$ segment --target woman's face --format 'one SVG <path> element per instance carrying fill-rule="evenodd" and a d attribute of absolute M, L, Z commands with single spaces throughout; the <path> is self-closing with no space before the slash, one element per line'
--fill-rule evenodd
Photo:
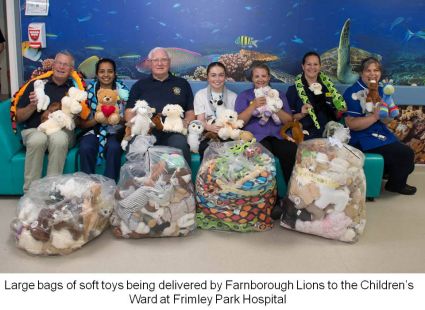
<path fill-rule="evenodd" d="M 97 77 L 101 87 L 104 88 L 111 88 L 113 82 L 115 77 L 115 72 L 111 63 L 107 62 L 102 62 L 99 66 L 97 73 Z"/>
<path fill-rule="evenodd" d="M 268 86 L 268 85 L 270 81 L 270 76 L 267 71 L 266 69 L 260 68 L 254 68 L 253 72 L 252 73 L 252 80 L 255 88 L 259 88 L 263 87 Z"/>
<path fill-rule="evenodd" d="M 302 64 L 302 68 L 305 76 L 307 79 L 316 80 L 320 72 L 321 67 L 319 58 L 315 55 L 309 55 L 305 60 L 304 64 Z"/>
<path fill-rule="evenodd" d="M 376 62 L 375 64 L 374 62 L 370 64 L 362 71 L 361 76 L 362 81 L 367 85 L 369 84 L 369 81 L 374 80 L 377 82 L 380 80 L 381 76 L 381 71 L 380 67 Z"/>
<path fill-rule="evenodd" d="M 207 78 L 207 80 L 210 86 L 213 90 L 217 92 L 222 92 L 225 81 L 225 72 L 223 68 L 219 66 L 214 66 L 210 68 Z"/>

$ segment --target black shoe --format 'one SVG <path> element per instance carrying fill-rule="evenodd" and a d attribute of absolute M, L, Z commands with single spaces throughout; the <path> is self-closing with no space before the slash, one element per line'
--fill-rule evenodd
<path fill-rule="evenodd" d="M 272 209 L 272 210 L 270 215 L 273 220 L 277 220 L 281 218 L 283 211 L 282 207 L 279 200 Z"/>
<path fill-rule="evenodd" d="M 414 195 L 416 193 L 417 189 L 416 187 L 412 186 L 406 184 L 405 187 L 399 190 L 394 190 L 387 188 L 385 188 L 387 191 L 394 192 L 404 195 Z"/>

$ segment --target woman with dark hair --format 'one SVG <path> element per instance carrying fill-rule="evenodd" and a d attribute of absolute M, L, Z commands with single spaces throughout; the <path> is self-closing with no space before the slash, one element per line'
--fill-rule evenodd
<path fill-rule="evenodd" d="M 234 110 L 235 102 L 237 95 L 233 92 L 226 88 L 225 84 L 226 76 L 226 70 L 225 65 L 219 62 L 211 62 L 207 68 L 207 76 L 208 86 L 200 90 L 195 94 L 194 101 L 194 110 L 197 120 L 201 121 L 206 131 L 218 133 L 220 127 L 214 124 L 217 117 L 217 111 L 223 108 Z M 199 152 L 202 158 L 204 151 L 208 146 L 209 140 L 205 139 L 201 143 L 199 147 Z"/>
<path fill-rule="evenodd" d="M 304 55 L 302 61 L 302 67 L 303 73 L 296 77 L 295 85 L 289 87 L 286 95 L 293 114 L 294 119 L 298 120 L 309 134 L 304 137 L 305 139 L 318 138 L 322 137 L 323 132 L 326 125 L 329 121 L 336 121 L 341 117 L 340 112 L 345 109 L 346 105 L 342 97 L 335 88 L 333 84 L 330 80 L 324 73 L 320 72 L 321 66 L 321 60 L 319 54 L 312 51 Z"/>
<path fill-rule="evenodd" d="M 88 100 L 91 110 L 91 117 L 86 121 L 80 121 L 80 127 L 85 129 L 86 133 L 79 140 L 80 146 L 79 150 L 81 171 L 90 174 L 95 173 L 95 166 L 106 160 L 104 175 L 118 182 L 121 163 L 121 159 L 122 151 L 120 143 L 121 143 L 123 126 L 122 122 L 116 125 L 108 125 L 96 123 L 94 116 L 98 102 L 97 99 L 97 93 L 100 88 L 118 90 L 120 113 L 122 119 L 125 106 L 129 93 L 127 86 L 121 81 L 117 80 L 116 71 L 116 63 L 111 59 L 103 58 L 96 63 L 96 78 L 87 86 Z"/>
<path fill-rule="evenodd" d="M 253 83 L 253 87 L 240 93 L 237 97 L 235 105 L 235 109 L 239 114 L 239 119 L 244 120 L 244 129 L 251 132 L 255 136 L 256 140 L 264 146 L 279 159 L 285 180 L 287 184 L 291 175 L 295 160 L 297 145 L 294 143 L 283 139 L 280 134 L 281 125 L 276 123 L 271 117 L 265 124 L 259 123 L 262 118 L 254 116 L 256 108 L 263 107 L 266 103 L 266 98 L 263 96 L 255 98 L 255 89 L 259 89 L 268 86 L 271 78 L 270 74 L 270 70 L 268 66 L 264 64 L 257 64 L 252 67 L 251 75 L 251 79 Z M 279 96 L 284 106 L 276 113 L 282 124 L 292 121 L 292 115 L 284 93 L 279 91 Z"/>
<path fill-rule="evenodd" d="M 388 180 L 385 186 L 386 191 L 394 192 L 406 195 L 412 195 L 416 193 L 416 187 L 406 184 L 409 175 L 414 169 L 414 152 L 410 147 L 400 142 L 394 134 L 388 129 L 386 125 L 380 118 L 378 106 L 371 114 L 364 111 L 361 105 L 359 92 L 365 94 L 368 90 L 370 81 L 380 82 L 382 71 L 380 62 L 376 58 L 370 57 L 362 61 L 359 80 L 344 92 L 344 98 L 347 103 L 347 109 L 345 121 L 350 130 L 351 137 L 350 144 L 364 152 L 381 154 L 384 158 L 384 173 L 388 175 Z M 382 87 L 378 87 L 381 98 L 383 94 Z"/>

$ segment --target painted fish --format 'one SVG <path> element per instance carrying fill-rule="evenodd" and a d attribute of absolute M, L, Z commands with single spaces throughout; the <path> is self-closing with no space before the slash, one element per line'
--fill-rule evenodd
<path fill-rule="evenodd" d="M 46 37 L 53 39 L 59 38 L 58 37 L 58 35 L 56 34 L 50 33 L 46 33 Z"/>
<path fill-rule="evenodd" d="M 30 47 L 28 41 L 23 41 L 21 45 L 22 51 L 22 55 L 26 58 L 33 61 L 38 61 L 41 57 L 41 50 L 39 49 L 35 49 Z"/>
<path fill-rule="evenodd" d="M 86 59 L 82 62 L 80 64 L 78 67 L 78 71 L 79 71 L 87 78 L 94 78 L 96 74 L 96 72 L 95 68 L 96 64 L 100 59 L 98 56 L 94 55 Z"/>
<path fill-rule="evenodd" d="M 117 57 L 120 59 L 134 59 L 138 58 L 137 59 L 141 57 L 141 55 L 137 54 L 127 54 Z"/>
<path fill-rule="evenodd" d="M 300 38 L 295 35 L 294 36 L 291 40 L 293 42 L 298 44 L 302 44 L 304 43 L 303 39 Z"/>
<path fill-rule="evenodd" d="M 100 51 L 104 50 L 104 48 L 100 46 L 87 46 L 83 48 L 90 50 L 95 50 Z"/>
<path fill-rule="evenodd" d="M 198 66 L 206 66 L 213 61 L 217 61 L 219 55 L 212 55 L 204 56 L 198 53 L 188 50 L 180 48 L 176 48 L 165 48 L 171 59 L 170 70 L 175 73 L 181 73 L 186 72 L 190 69 L 194 68 Z M 136 65 L 137 70 L 142 73 L 150 73 L 150 64 L 146 57 L 139 61 Z"/>
<path fill-rule="evenodd" d="M 404 21 L 404 17 L 397 17 L 392 23 L 390 27 L 390 31 L 395 27 Z"/>
<path fill-rule="evenodd" d="M 418 31 L 414 33 L 409 29 L 408 29 L 405 36 L 405 41 L 407 41 L 411 39 L 412 37 L 416 37 L 425 40 L 425 31 L 423 30 Z"/>
<path fill-rule="evenodd" d="M 235 44 L 237 44 L 241 46 L 242 47 L 253 47 L 251 46 L 257 47 L 258 40 L 254 40 L 254 38 L 249 36 L 243 35 L 239 36 L 235 39 Z"/>
<path fill-rule="evenodd" d="M 85 22 L 91 20 L 91 19 L 93 15 L 91 13 L 88 15 L 83 17 L 77 18 L 78 22 Z"/>

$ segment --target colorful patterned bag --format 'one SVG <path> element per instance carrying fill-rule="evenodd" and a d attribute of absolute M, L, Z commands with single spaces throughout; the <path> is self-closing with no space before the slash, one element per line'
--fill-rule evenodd
<path fill-rule="evenodd" d="M 223 143 L 213 143 L 207 149 L 196 179 L 197 219 L 198 227 L 205 229 L 232 230 L 241 232 L 264 231 L 272 228 L 272 220 L 270 216 L 271 211 L 276 201 L 277 194 L 275 177 L 276 173 L 273 155 L 259 143 L 249 142 L 232 141 Z"/>

